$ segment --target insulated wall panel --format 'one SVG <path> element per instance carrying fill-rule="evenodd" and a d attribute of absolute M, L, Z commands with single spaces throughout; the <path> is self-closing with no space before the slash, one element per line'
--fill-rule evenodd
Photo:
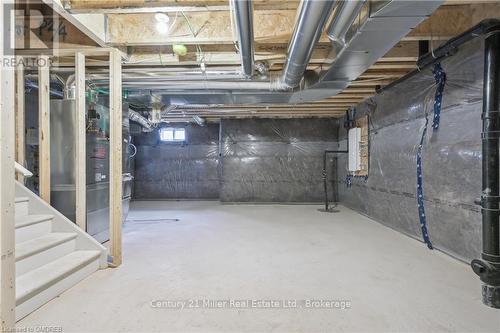
<path fill-rule="evenodd" d="M 187 139 L 186 143 L 164 143 L 159 140 L 159 135 L 157 130 L 139 135 L 134 137 L 137 148 L 135 174 L 135 188 L 134 199 L 218 199 L 220 186 L 218 173 L 219 161 L 218 150 L 219 124 L 208 124 L 207 126 L 185 125 Z"/>
<path fill-rule="evenodd" d="M 478 256 L 481 248 L 481 223 L 480 208 L 473 203 L 481 195 L 481 128 L 483 49 L 482 41 L 477 40 L 462 47 L 459 52 L 442 63 L 448 79 L 444 92 L 440 129 L 434 132 L 431 127 L 433 116 L 432 109 L 436 88 L 433 76 L 429 69 L 359 105 L 356 111 L 358 116 L 370 114 L 370 167 L 368 179 L 354 178 L 352 188 L 347 188 L 344 180 L 339 186 L 341 203 L 371 217 L 388 226 L 416 238 L 421 239 L 416 197 L 416 151 L 425 123 L 424 113 L 429 113 L 428 130 L 423 149 L 423 180 L 425 207 L 430 238 L 435 247 L 467 261 Z M 346 179 L 347 160 L 343 155 L 339 161 L 339 179 Z M 341 143 L 345 145 L 346 133 L 342 130 Z"/>
<path fill-rule="evenodd" d="M 222 129 L 221 202 L 322 202 L 324 195 L 322 176 L 323 162 L 323 151 L 337 148 L 337 122 L 333 119 L 237 119 L 222 121 Z M 329 155 L 328 164 L 329 192 L 331 197 L 333 193 L 332 181 L 336 175 L 332 167 L 334 157 Z"/>

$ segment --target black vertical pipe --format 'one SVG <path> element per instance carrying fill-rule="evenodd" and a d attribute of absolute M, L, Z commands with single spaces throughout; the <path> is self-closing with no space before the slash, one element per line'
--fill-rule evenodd
<path fill-rule="evenodd" d="M 500 308 L 500 223 L 499 219 L 500 213 L 500 155 L 499 151 L 500 145 L 500 30 L 494 30 L 486 35 L 485 42 L 484 69 L 482 122 L 483 126 L 482 141 L 482 195 L 481 199 L 482 213 L 482 231 L 483 245 L 481 259 L 476 259 L 472 261 L 471 265 L 475 273 L 480 276 L 482 283 L 482 289 L 483 303 L 494 308 Z"/>
<path fill-rule="evenodd" d="M 323 161 L 323 169 L 322 174 L 324 186 L 324 191 L 325 207 L 325 211 L 328 212 L 329 210 L 328 188 L 327 183 L 327 155 L 330 154 L 334 154 L 343 153 L 347 154 L 349 150 L 326 150 L 325 152 L 324 150 Z"/>
<path fill-rule="evenodd" d="M 499 154 L 500 108 L 499 109 L 500 79 L 500 33 L 495 33 L 485 39 L 485 47 L 484 79 L 483 94 L 483 162 L 482 167 L 483 173 L 482 178 L 484 203 L 483 220 L 483 253 L 496 256 L 500 256 L 499 229 L 499 206 L 500 184 L 499 171 L 500 167 Z"/>
<path fill-rule="evenodd" d="M 328 190 L 327 181 L 327 153 L 325 150 L 323 157 L 323 169 L 322 174 L 324 186 L 324 193 L 325 207 L 325 211 L 328 212 L 329 208 Z"/>

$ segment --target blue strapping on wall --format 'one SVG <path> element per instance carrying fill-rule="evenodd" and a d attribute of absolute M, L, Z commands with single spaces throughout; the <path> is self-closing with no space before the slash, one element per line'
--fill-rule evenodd
<path fill-rule="evenodd" d="M 417 156 L 416 160 L 417 164 L 417 199 L 419 218 L 423 239 L 429 249 L 433 249 L 433 247 L 429 235 L 427 227 L 424 203 L 423 186 L 422 159 L 422 151 L 425 138 L 427 133 L 427 129 L 429 121 L 427 112 L 425 112 L 425 123 L 421 138 L 417 150 Z M 434 115 L 432 127 L 435 132 L 438 129 L 440 124 L 440 117 L 444 87 L 446 83 L 446 75 L 440 63 L 437 63 L 434 68 L 433 71 L 434 76 L 437 87 L 434 102 L 434 110 L 433 108 Z"/>
<path fill-rule="evenodd" d="M 433 130 L 438 130 L 440 122 L 440 117 L 442 101 L 444 88 L 447 79 L 446 74 L 442 67 L 440 63 L 437 63 L 434 68 L 433 71 L 434 76 L 437 87 L 435 95 L 434 108 Z"/>

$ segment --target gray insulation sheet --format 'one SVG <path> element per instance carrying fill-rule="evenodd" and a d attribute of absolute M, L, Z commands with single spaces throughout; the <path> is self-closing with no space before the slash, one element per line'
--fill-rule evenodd
<path fill-rule="evenodd" d="M 324 150 L 337 148 L 337 121 L 333 119 L 237 119 L 221 121 L 221 133 L 218 124 L 210 124 L 206 127 L 191 125 L 186 126 L 187 144 L 167 144 L 159 142 L 158 131 L 134 136 L 137 147 L 134 199 L 219 199 L 224 202 L 322 202 L 324 194 L 322 175 Z M 334 165 L 335 156 L 328 156 L 328 189 L 330 197 L 335 196 L 334 185 L 336 169 Z M 219 135 L 222 139 L 219 146 Z"/>
<path fill-rule="evenodd" d="M 249 119 L 245 120 L 222 120 L 222 158 L 221 201 L 226 202 L 322 202 L 324 194 L 322 177 L 323 161 L 323 152 L 328 149 L 335 149 L 337 145 L 337 121 L 333 119 Z M 333 193 L 332 182 L 335 176 L 335 171 L 332 167 L 332 158 L 330 155 L 328 165 L 329 193 Z"/>
<path fill-rule="evenodd" d="M 424 113 L 429 111 L 429 127 L 423 150 L 423 180 L 425 207 L 430 238 L 435 247 L 464 260 L 469 260 L 478 256 L 481 250 L 481 221 L 480 208 L 473 203 L 481 195 L 481 122 L 483 67 L 483 47 L 480 39 L 463 46 L 457 54 L 445 60 L 442 65 L 447 74 L 447 82 L 444 92 L 440 129 L 432 131 L 432 111 L 436 86 L 430 69 L 426 70 L 410 79 L 358 105 L 356 115 L 370 114 L 370 166 L 368 179 L 354 179 L 352 188 L 346 188 L 345 183 L 339 184 L 340 201 L 346 206 L 365 214 L 394 229 L 420 239 L 421 235 L 416 198 L 416 152 L 425 122 Z M 339 179 L 345 179 L 347 162 L 344 156 L 339 161 Z M 345 131 L 341 131 L 341 144 L 345 145 Z"/>
<path fill-rule="evenodd" d="M 186 135 L 188 139 L 186 144 L 160 142 L 157 130 L 137 136 L 134 141 L 137 147 L 137 153 L 135 161 L 135 186 L 134 199 L 219 199 L 219 187 L 220 189 L 218 170 L 219 158 L 218 154 L 219 146 L 219 124 L 209 124 L 204 127 L 193 125 L 186 125 Z"/>

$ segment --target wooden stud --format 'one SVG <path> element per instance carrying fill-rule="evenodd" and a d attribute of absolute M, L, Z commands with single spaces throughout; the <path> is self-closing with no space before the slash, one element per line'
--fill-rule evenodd
<path fill-rule="evenodd" d="M 121 265 L 122 259 L 122 85 L 121 62 L 121 57 L 118 51 L 110 51 L 110 136 L 110 229 L 110 236 L 112 263 L 110 264 L 114 267 Z"/>
<path fill-rule="evenodd" d="M 15 152 L 15 84 L 14 69 L 6 66 L 0 67 L 0 253 L 0 319 L 2 332 L 13 332 L 15 328 L 15 224 L 14 220 L 15 202 L 15 174 L 14 170 Z M 4 54 L 4 37 L 10 34 L 9 25 L 1 23 L 0 26 L 0 58 L 3 64 Z M 0 17 L 4 17 L 3 6 L 0 6 Z"/>
<path fill-rule="evenodd" d="M 18 61 L 16 73 L 16 115 L 15 119 L 16 123 L 16 161 L 21 165 L 25 166 L 25 86 L 24 69 L 24 65 L 22 61 Z M 16 177 L 18 181 L 24 184 L 24 177 L 22 174 L 18 173 Z M 22 60 L 20 57 L 18 60 Z"/>
<path fill-rule="evenodd" d="M 39 193 L 41 198 L 45 201 L 50 204 L 51 179 L 50 160 L 50 91 L 50 74 L 49 57 L 45 55 L 39 57 L 38 62 L 39 66 L 38 70 L 39 92 Z"/>
<path fill-rule="evenodd" d="M 369 127 L 368 116 L 364 116 L 354 121 L 355 126 L 361 128 L 360 155 L 361 153 L 361 170 L 356 171 L 355 174 L 357 176 L 368 176 L 369 168 Z"/>
<path fill-rule="evenodd" d="M 76 144 L 76 210 L 76 223 L 82 230 L 86 231 L 86 107 L 85 84 L 85 55 L 79 52 L 75 54 L 76 86 L 76 115 L 77 119 Z"/>

